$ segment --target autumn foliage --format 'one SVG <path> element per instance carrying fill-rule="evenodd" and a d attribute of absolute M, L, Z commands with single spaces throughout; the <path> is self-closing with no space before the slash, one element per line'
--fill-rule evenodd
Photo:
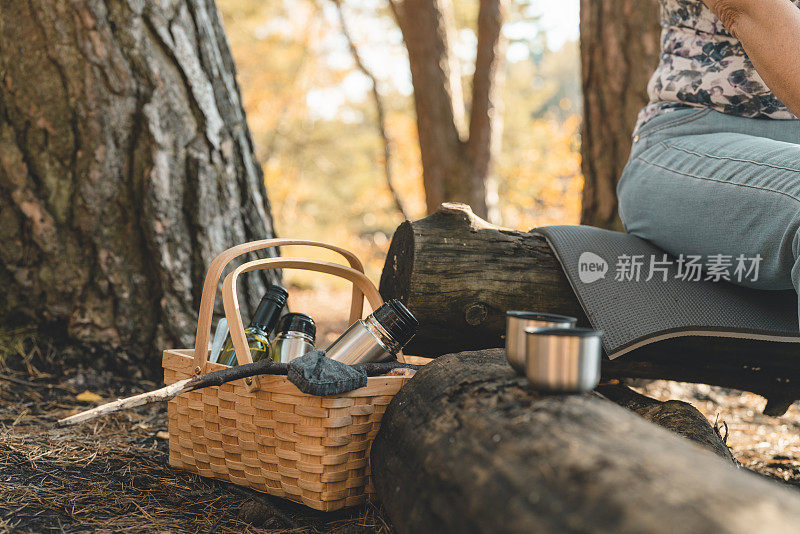
<path fill-rule="evenodd" d="M 387 187 L 383 171 L 383 149 L 375 124 L 376 118 L 367 80 L 354 68 L 332 2 L 221 0 L 219 4 L 235 60 L 246 112 L 265 178 L 278 235 L 312 238 L 340 244 L 356 252 L 367 264 L 370 276 L 377 278 L 393 229 L 402 221 Z M 507 23 L 510 53 L 503 74 L 503 137 L 493 173 L 500 225 L 526 230 L 539 224 L 578 223 L 582 180 L 580 169 L 580 103 L 577 44 L 569 41 L 558 51 L 549 49 L 535 18 L 518 9 Z M 387 8 L 368 2 L 345 6 L 345 13 L 360 55 L 375 74 L 387 111 L 386 124 L 391 143 L 395 187 L 411 219 L 425 216 L 425 198 L 408 63 L 399 30 Z M 474 36 L 469 18 L 474 3 L 456 2 L 457 38 L 455 45 L 464 77 L 468 76 L 474 59 Z M 292 282 L 301 284 L 319 280 L 287 273 Z"/>

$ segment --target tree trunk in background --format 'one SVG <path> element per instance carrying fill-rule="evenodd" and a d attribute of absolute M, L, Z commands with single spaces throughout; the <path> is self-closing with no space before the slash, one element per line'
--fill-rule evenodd
<path fill-rule="evenodd" d="M 453 201 L 469 204 L 475 213 L 484 218 L 488 217 L 491 205 L 487 200 L 487 185 L 491 172 L 491 160 L 500 136 L 499 103 L 499 66 L 502 60 L 502 41 L 500 35 L 503 22 L 503 0 L 481 0 L 478 17 L 476 66 L 473 77 L 471 111 L 467 126 L 458 62 L 452 53 L 454 26 L 451 0 L 391 0 L 391 6 L 403 35 L 408 53 L 414 93 L 427 210 L 431 214 L 442 202 Z"/>
<path fill-rule="evenodd" d="M 616 185 L 629 155 L 631 144 L 631 135 L 639 111 L 648 101 L 646 86 L 658 61 L 660 29 L 657 0 L 581 0 L 580 11 L 581 58 L 584 111 L 582 138 L 582 169 L 585 179 L 581 220 L 583 224 L 618 230 L 623 229 L 617 213 Z"/>
<path fill-rule="evenodd" d="M 213 0 L 188 0 L 184 2 L 103 2 L 99 0 L 36 0 L 29 2 L 2 0 L 0 11 L 0 242 L 0 284 L 5 298 L 0 299 L 0 318 L 7 323 L 34 324 L 82 346 L 120 349 L 132 362 L 156 362 L 163 347 L 191 347 L 203 276 L 210 260 L 223 249 L 241 242 L 274 236 L 261 170 L 255 158 L 234 73 L 234 66 Z M 251 276 L 242 291 L 246 308 L 252 307 L 264 291 L 266 276 Z"/>

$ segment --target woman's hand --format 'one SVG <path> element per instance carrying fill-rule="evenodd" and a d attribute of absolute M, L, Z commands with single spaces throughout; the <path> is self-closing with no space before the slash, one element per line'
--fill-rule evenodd
<path fill-rule="evenodd" d="M 800 117 L 800 9 L 789 0 L 703 0 L 713 13 L 721 20 L 728 31 L 739 39 L 758 73 L 767 85 L 775 94 L 796 116 Z"/>

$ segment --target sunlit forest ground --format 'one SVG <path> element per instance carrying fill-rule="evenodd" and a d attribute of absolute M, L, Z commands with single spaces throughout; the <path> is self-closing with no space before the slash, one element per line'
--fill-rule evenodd
<path fill-rule="evenodd" d="M 403 219 L 393 203 L 383 172 L 383 149 L 377 129 L 375 108 L 368 79 L 355 68 L 331 1 L 221 0 L 219 4 L 234 55 L 248 120 L 262 167 L 277 231 L 281 237 L 301 237 L 333 243 L 355 251 L 366 264 L 370 278 L 377 281 L 393 230 Z M 502 98 L 502 140 L 495 168 L 497 198 L 496 223 L 525 231 L 537 225 L 578 222 L 582 181 L 579 150 L 580 107 L 579 57 L 575 40 L 551 45 L 535 11 L 520 3 L 505 30 L 508 41 Z M 408 61 L 399 31 L 385 5 L 367 0 L 348 4 L 344 11 L 360 54 L 377 79 L 385 103 L 396 187 L 411 219 L 426 215 Z M 456 16 L 458 27 L 456 49 L 467 94 L 474 56 L 476 2 L 458 2 Z M 285 279 L 307 288 L 328 283 L 323 277 L 288 272 Z M 298 254 L 302 251 L 287 250 L 284 254 Z"/>

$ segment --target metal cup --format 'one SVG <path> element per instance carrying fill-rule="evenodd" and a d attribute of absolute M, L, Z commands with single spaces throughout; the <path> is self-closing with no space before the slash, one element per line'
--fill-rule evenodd
<path fill-rule="evenodd" d="M 528 328 L 526 334 L 526 349 L 527 355 L 526 376 L 535 387 L 548 391 L 569 392 L 581 392 L 593 390 L 599 382 L 602 350 L 601 343 L 602 331 L 585 328 Z"/>
<path fill-rule="evenodd" d="M 525 311 L 507 311 L 506 334 L 506 356 L 509 363 L 519 374 L 525 374 L 526 364 L 526 329 L 530 327 L 548 327 L 573 328 L 578 319 L 572 317 L 560 315 Z"/>

